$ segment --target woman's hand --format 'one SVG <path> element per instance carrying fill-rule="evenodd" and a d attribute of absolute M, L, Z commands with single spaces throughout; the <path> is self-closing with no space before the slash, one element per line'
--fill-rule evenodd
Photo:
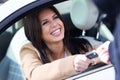
<path fill-rule="evenodd" d="M 110 62 L 108 50 L 110 42 L 111 41 L 106 41 L 106 42 L 99 46 L 96 50 L 96 51 L 98 55 L 99 60 L 102 62 L 107 63 L 105 64 L 110 64 Z"/>
<path fill-rule="evenodd" d="M 81 72 L 87 69 L 89 65 L 92 61 L 89 59 L 84 55 L 76 55 L 75 59 L 74 60 L 74 65 L 75 71 L 80 72 Z"/>

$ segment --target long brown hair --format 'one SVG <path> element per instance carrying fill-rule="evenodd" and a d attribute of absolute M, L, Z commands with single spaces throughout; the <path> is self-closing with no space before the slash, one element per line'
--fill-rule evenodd
<path fill-rule="evenodd" d="M 48 49 L 48 48 L 43 39 L 42 38 L 42 31 L 40 23 L 38 18 L 39 12 L 46 8 L 43 8 L 38 10 L 34 12 L 33 12 L 25 17 L 24 20 L 24 24 L 25 34 L 29 41 L 31 41 L 34 47 L 39 51 L 40 55 L 41 58 L 43 63 L 47 63 L 50 62 L 49 58 L 47 57 L 46 52 L 45 50 Z M 65 46 L 71 53 L 71 54 L 75 55 L 73 54 L 78 54 L 78 51 L 80 54 L 80 51 L 78 50 L 88 51 L 88 47 L 92 47 L 91 46 L 88 41 L 85 41 L 85 45 L 87 44 L 88 45 L 90 45 L 86 47 L 86 46 L 84 46 L 84 40 L 80 40 L 83 42 L 79 42 L 83 45 L 78 46 L 76 47 L 80 47 L 75 49 L 73 48 L 77 45 L 79 44 L 72 44 L 71 40 L 73 39 L 70 39 L 69 34 L 68 26 L 65 25 L 65 35 L 63 41 L 63 42 Z M 48 6 L 50 7 L 46 7 L 49 8 L 55 12 L 62 21 L 63 21 L 61 17 L 61 16 L 57 10 L 54 6 Z"/>

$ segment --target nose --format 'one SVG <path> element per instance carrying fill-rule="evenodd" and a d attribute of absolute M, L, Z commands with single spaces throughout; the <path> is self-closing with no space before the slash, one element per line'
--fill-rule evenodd
<path fill-rule="evenodd" d="M 57 22 L 55 21 L 51 21 L 51 27 L 56 27 L 57 26 Z"/>

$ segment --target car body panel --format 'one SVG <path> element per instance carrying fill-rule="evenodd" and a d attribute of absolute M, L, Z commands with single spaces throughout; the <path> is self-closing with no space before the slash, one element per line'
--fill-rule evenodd
<path fill-rule="evenodd" d="M 10 14 L 12 14 L 21 8 L 24 7 L 25 5 L 28 5 L 30 3 L 36 0 L 18 0 L 18 1 L 17 0 L 10 0 L 5 3 L 2 6 L 0 6 L 0 11 L 5 14 L 1 14 L 1 16 L 0 16 L 0 23 L 3 19 L 5 19 L 7 16 L 9 16 Z M 9 10 L 2 10 L 2 9 L 9 9 Z M 1 10 L 2 10 L 2 11 Z"/>
<path fill-rule="evenodd" d="M 75 75 L 64 80 L 114 80 L 115 79 L 115 75 L 114 68 L 111 64 L 109 65 L 107 65 L 93 70 L 88 72 Z"/>

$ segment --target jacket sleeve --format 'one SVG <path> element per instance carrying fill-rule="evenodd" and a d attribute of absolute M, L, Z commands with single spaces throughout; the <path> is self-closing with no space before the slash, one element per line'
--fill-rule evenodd
<path fill-rule="evenodd" d="M 23 71 L 24 69 L 25 75 L 27 80 L 60 80 L 64 78 L 68 77 L 76 73 L 74 69 L 73 62 L 74 56 L 71 56 L 64 58 L 56 60 L 50 63 L 45 64 L 43 65 L 41 61 L 39 56 L 38 55 L 37 51 L 33 48 L 29 46 L 24 46 L 21 51 L 20 54 L 21 59 L 22 63 Z"/>

